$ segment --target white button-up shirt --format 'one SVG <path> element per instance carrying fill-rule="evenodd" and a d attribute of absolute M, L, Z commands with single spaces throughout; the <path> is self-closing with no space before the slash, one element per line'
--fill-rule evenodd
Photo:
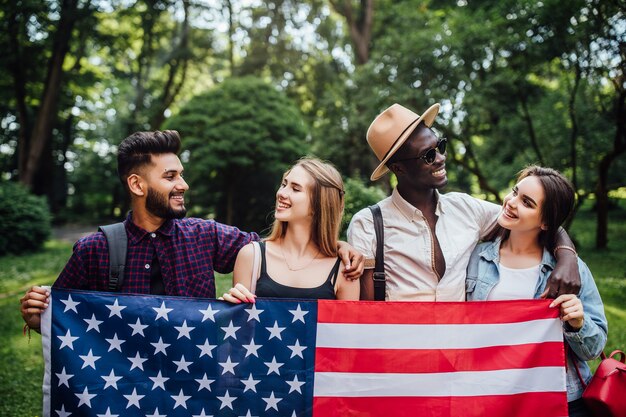
<path fill-rule="evenodd" d="M 446 264 L 446 271 L 440 282 L 434 270 L 434 242 L 427 221 L 420 210 L 409 204 L 395 188 L 392 195 L 378 203 L 382 212 L 384 228 L 384 259 L 386 278 L 386 299 L 400 301 L 465 301 L 465 282 L 466 270 L 471 253 L 477 243 L 494 226 L 501 206 L 474 198 L 466 194 L 454 192 L 443 194 L 437 193 L 438 201 L 435 213 L 438 218 L 435 230 Z M 348 229 L 348 240 L 350 244 L 363 253 L 366 258 L 366 267 L 373 267 L 376 250 L 376 240 L 371 210 L 365 208 L 357 213 L 353 218 Z"/>

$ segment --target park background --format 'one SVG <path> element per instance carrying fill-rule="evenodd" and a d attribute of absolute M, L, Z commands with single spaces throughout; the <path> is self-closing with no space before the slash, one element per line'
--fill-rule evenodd
<path fill-rule="evenodd" d="M 211 219 L 264 233 L 271 221 L 275 190 L 283 170 L 303 155 L 315 155 L 335 163 L 346 181 L 346 209 L 344 227 L 355 212 L 387 195 L 395 184 L 392 175 L 372 184 L 367 178 L 377 163 L 364 138 L 367 127 L 378 113 L 396 101 L 420 113 L 436 102 L 443 104 L 435 128 L 449 139 L 447 191 L 461 191 L 500 203 L 518 170 L 533 162 L 561 170 L 573 183 L 577 192 L 576 212 L 566 225 L 583 259 L 589 264 L 604 300 L 610 328 L 607 352 L 626 346 L 626 4 L 620 0 L 453 0 L 237 0 L 2 0 L 0 8 L 0 333 L 0 416 L 32 416 L 40 414 L 42 365 L 39 335 L 22 337 L 17 298 L 32 284 L 51 284 L 71 254 L 72 239 L 61 239 L 56 231 L 70 229 L 88 230 L 124 217 L 129 205 L 115 171 L 115 148 L 124 137 L 137 130 L 176 129 L 182 134 L 189 215 Z M 219 276 L 218 289 L 225 289 L 231 277 Z"/>

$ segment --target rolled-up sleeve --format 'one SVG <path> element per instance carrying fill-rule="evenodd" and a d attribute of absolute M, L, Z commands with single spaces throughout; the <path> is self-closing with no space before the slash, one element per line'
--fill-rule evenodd
<path fill-rule="evenodd" d="M 500 205 L 490 202 L 474 198 L 472 198 L 473 203 L 471 204 L 471 208 L 474 212 L 474 216 L 479 226 L 481 238 L 485 237 L 492 229 L 496 223 L 501 209 Z"/>
<path fill-rule="evenodd" d="M 228 273 L 232 272 L 237 254 L 242 247 L 253 241 L 259 241 L 259 236 L 255 233 L 250 233 L 242 231 L 236 227 L 222 224 L 214 221 L 210 221 L 210 234 L 214 240 L 214 244 L 218 251 L 213 251 L 213 265 L 215 270 L 221 273 Z"/>
<path fill-rule="evenodd" d="M 367 208 L 360 211 L 353 216 L 347 231 L 348 243 L 365 256 L 365 268 L 370 269 L 374 267 L 376 240 L 372 212 Z"/>

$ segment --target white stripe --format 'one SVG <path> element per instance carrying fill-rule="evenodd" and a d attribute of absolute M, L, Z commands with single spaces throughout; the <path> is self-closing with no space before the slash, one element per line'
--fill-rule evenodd
<path fill-rule="evenodd" d="M 314 396 L 319 397 L 398 397 L 421 396 L 435 397 L 497 395 L 506 395 L 533 392 L 565 392 L 565 372 L 563 367 L 540 367 L 525 369 L 513 369 L 489 371 L 413 374 L 334 373 L 324 372 L 315 373 Z"/>
<path fill-rule="evenodd" d="M 551 341 L 562 341 L 563 335 L 560 321 L 556 318 L 536 320 L 518 323 L 492 324 L 453 324 L 441 325 L 383 324 L 351 324 L 319 323 L 317 329 L 317 347 L 341 348 L 402 349 L 452 349 L 475 348 L 516 344 L 537 343 Z"/>
<path fill-rule="evenodd" d="M 40 329 L 42 338 L 42 344 L 44 363 L 44 375 L 42 387 L 43 397 L 43 417 L 50 417 L 50 411 L 51 403 L 50 399 L 51 385 L 51 331 L 52 306 L 53 302 L 50 302 L 48 306 L 41 315 Z M 50 286 L 43 286 L 44 289 L 51 291 Z"/>

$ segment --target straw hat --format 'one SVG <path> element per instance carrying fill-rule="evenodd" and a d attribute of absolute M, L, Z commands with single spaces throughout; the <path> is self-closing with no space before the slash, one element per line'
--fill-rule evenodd
<path fill-rule="evenodd" d="M 434 104 L 424 112 L 421 116 L 406 108 L 401 105 L 396 103 L 391 106 L 377 116 L 368 129 L 366 137 L 369 145 L 372 149 L 380 162 L 378 166 L 371 175 L 370 180 L 377 180 L 389 171 L 385 164 L 402 145 L 408 138 L 422 120 L 427 127 L 431 127 L 440 109 L 440 104 Z"/>

